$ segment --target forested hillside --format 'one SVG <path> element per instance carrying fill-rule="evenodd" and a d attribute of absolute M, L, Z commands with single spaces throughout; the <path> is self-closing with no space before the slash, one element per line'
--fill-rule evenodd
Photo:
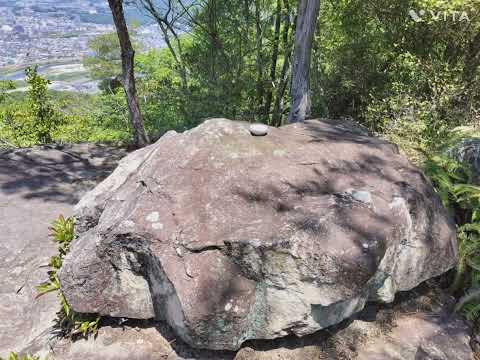
<path fill-rule="evenodd" d="M 313 117 L 354 118 L 375 131 L 403 141 L 409 150 L 438 144 L 436 137 L 444 140 L 444 132 L 461 125 L 473 125 L 478 118 L 478 93 L 479 35 L 478 4 L 474 1 L 382 1 L 367 2 L 360 1 L 322 2 L 312 50 L 311 85 Z M 295 29 L 296 2 L 291 0 L 222 2 L 217 0 L 189 4 L 173 1 L 170 10 L 154 2 L 140 1 L 138 5 L 143 11 L 157 18 L 168 46 L 163 49 L 143 53 L 141 43 L 137 43 L 136 69 L 139 95 L 149 133 L 156 137 L 168 129 L 186 129 L 209 117 L 224 117 L 279 125 L 286 120 L 290 103 L 291 61 Z M 54 97 L 50 100 L 63 119 L 54 138 L 59 141 L 128 140 L 126 105 L 119 87 L 114 80 L 121 72 L 116 35 L 100 36 L 89 45 L 95 55 L 84 60 L 93 76 L 103 81 L 103 93 L 84 102 L 95 103 L 95 113 L 82 114 L 82 105 L 68 110 Z M 12 138 L 7 128 L 27 126 L 20 110 L 24 103 L 19 96 L 8 95 L 2 102 L 2 141 L 18 146 L 27 146 L 35 143 L 35 139 Z M 63 128 L 74 129 L 88 124 L 90 131 L 77 138 Z M 409 14 L 410 10 L 426 12 L 418 23 Z"/>

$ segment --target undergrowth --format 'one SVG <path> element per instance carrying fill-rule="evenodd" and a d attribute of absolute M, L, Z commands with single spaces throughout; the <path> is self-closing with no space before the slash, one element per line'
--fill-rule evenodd
<path fill-rule="evenodd" d="M 454 217 L 457 225 L 459 248 L 459 260 L 455 277 L 451 286 L 452 293 L 460 296 L 456 307 L 457 311 L 463 310 L 468 319 L 475 320 L 480 317 L 480 187 L 473 184 L 472 173 L 469 167 L 446 156 L 435 156 L 428 158 L 425 164 L 425 170 L 431 179 L 435 188 L 443 203 Z"/>
<path fill-rule="evenodd" d="M 11 352 L 6 359 L 0 357 L 0 360 L 41 360 L 39 356 L 27 355 L 18 355 L 17 353 Z M 48 360 L 46 357 L 45 360 Z"/>
<path fill-rule="evenodd" d="M 62 266 L 64 258 L 69 251 L 71 243 L 74 238 L 75 223 L 72 217 L 67 218 L 61 216 L 53 222 L 51 229 L 51 237 L 58 247 L 58 254 L 50 258 L 49 266 L 50 268 L 48 281 L 42 284 L 37 287 L 38 293 L 37 297 L 53 292 L 57 292 L 61 305 L 61 309 L 58 314 L 58 325 L 64 336 L 74 336 L 78 335 L 87 336 L 91 334 L 96 335 L 102 317 L 93 315 L 81 314 L 72 310 L 61 290 L 60 282 L 57 274 Z"/>

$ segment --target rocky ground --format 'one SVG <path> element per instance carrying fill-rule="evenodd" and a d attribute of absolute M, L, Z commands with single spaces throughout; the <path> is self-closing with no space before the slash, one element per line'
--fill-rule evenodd
<path fill-rule="evenodd" d="M 470 348 L 471 328 L 465 321 L 451 314 L 452 299 L 440 290 L 436 281 L 431 281 L 411 292 L 401 295 L 395 303 L 387 306 L 370 305 L 363 311 L 353 318 L 327 330 L 300 338 L 293 336 L 267 341 L 252 341 L 245 343 L 239 352 L 195 350 L 179 340 L 165 323 L 156 323 L 145 321 L 128 321 L 124 323 L 108 320 L 100 330 L 97 337 L 76 340 L 62 339 L 51 340 L 46 346 L 44 341 L 27 347 L 26 352 L 48 354 L 49 359 L 158 360 L 164 359 L 179 360 L 193 359 L 198 360 L 305 360 L 354 360 L 456 360 L 477 359 Z"/>
<path fill-rule="evenodd" d="M 48 225 L 60 214 L 71 215 L 74 205 L 85 192 L 110 173 L 124 154 L 122 150 L 90 145 L 80 145 L 61 148 L 49 147 L 4 152 L 0 154 L 0 284 L 0 357 L 13 350 L 30 353 L 49 354 L 50 359 L 251 359 L 432 359 L 468 359 L 473 357 L 470 342 L 471 329 L 466 322 L 451 314 L 452 300 L 439 289 L 435 280 L 408 293 L 399 295 L 395 303 L 387 306 L 369 305 L 357 316 L 334 327 L 300 338 L 292 336 L 273 340 L 252 341 L 245 343 L 238 352 L 219 352 L 194 350 L 176 338 L 172 330 L 165 323 L 159 322 L 106 319 L 97 336 L 86 339 L 60 339 L 51 334 L 59 304 L 54 294 L 36 299 L 35 286 L 45 279 L 47 271 L 44 267 L 55 250 L 55 246 L 48 239 Z"/>
<path fill-rule="evenodd" d="M 56 250 L 55 246 L 49 239 L 49 225 L 61 214 L 67 216 L 71 215 L 74 205 L 83 194 L 111 172 L 124 151 L 101 146 L 78 145 L 71 147 L 41 147 L 30 149 L 11 151 L 3 151 L 0 155 L 0 230 L 0 294 L 0 356 L 10 350 L 20 350 L 51 326 L 58 308 L 58 302 L 55 295 L 49 295 L 36 299 L 36 286 L 47 277 L 47 270 L 45 266 Z"/>

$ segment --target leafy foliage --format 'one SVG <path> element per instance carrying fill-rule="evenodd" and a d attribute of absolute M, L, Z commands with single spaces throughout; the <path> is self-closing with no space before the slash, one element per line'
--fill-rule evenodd
<path fill-rule="evenodd" d="M 425 169 L 432 180 L 437 191 L 444 204 L 454 215 L 458 225 L 459 259 L 456 276 L 452 285 L 452 292 L 464 292 L 456 308 L 463 309 L 469 319 L 476 319 L 480 313 L 480 187 L 471 184 L 471 173 L 466 166 L 446 157 L 436 156 L 426 160 Z"/>
<path fill-rule="evenodd" d="M 123 114 L 123 105 L 117 105 L 125 102 L 120 92 L 115 99 L 115 103 L 106 101 L 105 97 L 64 92 L 49 91 L 48 96 L 57 116 L 61 119 L 51 131 L 51 137 L 55 143 L 69 143 L 92 142 L 122 144 L 128 142 L 131 134 L 128 119 L 128 114 Z M 6 94 L 4 103 L 0 105 L 0 145 L 4 143 L 12 147 L 26 147 L 43 143 L 37 135 L 32 108 L 29 104 L 28 95 L 14 92 Z"/>
<path fill-rule="evenodd" d="M 320 20 L 313 48 L 311 82 L 314 115 L 341 118 L 352 117 L 362 122 L 372 130 L 399 144 L 403 151 L 420 164 L 425 159 L 425 153 L 432 154 L 456 126 L 477 124 L 480 119 L 479 67 L 480 19 L 476 14 L 476 0 L 447 1 L 435 0 L 409 0 L 337 1 L 327 0 L 322 2 Z M 172 128 L 180 131 L 193 127 L 207 117 L 225 117 L 241 120 L 266 122 L 275 125 L 283 124 L 289 109 L 289 86 L 291 71 L 291 60 L 297 2 L 292 0 L 232 1 L 196 1 L 185 8 L 179 0 L 168 1 L 169 10 L 158 5 L 156 9 L 166 30 L 159 30 L 169 45 L 162 49 L 143 52 L 141 44 L 135 44 L 138 95 L 147 130 L 153 140 Z M 61 99 L 49 99 L 58 117 L 50 117 L 49 102 L 40 101 L 38 95 L 21 100 L 8 93 L 0 107 L 0 138 L 17 146 L 29 146 L 47 140 L 59 142 L 128 142 L 132 136 L 127 105 L 117 77 L 120 73 L 120 52 L 116 35 L 112 33 L 100 36 L 90 42 L 92 53 L 83 60 L 92 78 L 101 80 L 102 93 L 89 98 L 90 104 L 77 106 L 73 113 L 64 111 Z M 468 12 L 470 21 L 436 20 L 428 14 L 440 12 L 448 14 Z M 426 14 L 424 21 L 416 24 L 408 15 L 411 9 L 424 10 Z M 53 121 L 53 127 L 38 126 L 47 117 Z M 44 106 L 31 107 L 31 99 Z M 132 1 L 142 8 L 143 1 Z M 41 90 L 46 85 L 37 79 Z M 133 39 L 137 29 L 131 27 Z M 41 100 L 46 92 L 39 91 Z M 89 111 L 79 111 L 84 105 Z"/>
<path fill-rule="evenodd" d="M 33 116 L 33 130 L 37 140 L 43 143 L 48 143 L 52 142 L 52 133 L 62 120 L 56 112 L 48 97 L 48 86 L 51 82 L 39 75 L 37 67 L 30 67 L 25 70 L 26 76 L 26 81 L 29 86 L 27 95 L 29 108 L 30 108 Z"/>
<path fill-rule="evenodd" d="M 119 79 L 122 74 L 121 61 L 121 54 L 119 42 L 116 32 L 99 35 L 88 42 L 89 47 L 91 51 L 91 55 L 87 56 L 83 59 L 83 64 L 90 74 L 93 79 L 100 80 L 99 88 L 105 91 L 112 91 L 121 87 L 121 83 Z M 134 23 L 130 28 L 130 35 L 132 39 L 134 49 L 139 50 L 144 46 L 136 39 L 137 32 L 139 25 Z"/>
<path fill-rule="evenodd" d="M 92 78 L 101 80 L 113 78 L 120 76 L 122 72 L 121 67 L 121 62 L 120 47 L 117 34 L 113 32 L 106 34 L 100 35 L 90 41 L 88 45 L 92 52 L 92 55 L 85 57 L 83 64 L 90 72 Z"/>
<path fill-rule="evenodd" d="M 73 218 L 65 218 L 62 214 L 58 219 L 54 221 L 52 225 L 51 230 L 52 231 L 51 236 L 55 242 L 59 245 L 59 250 L 61 257 L 67 254 L 71 242 L 74 238 L 74 222 Z"/>
<path fill-rule="evenodd" d="M 462 189 L 462 186 L 469 186 L 464 184 L 470 183 L 471 179 L 471 174 L 470 169 L 466 166 L 449 157 L 440 155 L 436 155 L 428 158 L 425 162 L 424 167 L 426 172 L 432 180 L 439 195 L 443 203 L 447 208 L 451 208 L 456 205 L 460 205 L 461 201 L 457 194 L 457 189 Z"/>
<path fill-rule="evenodd" d="M 18 355 L 17 353 L 11 352 L 5 360 L 40 360 L 40 357 L 38 356 L 26 355 Z M 0 357 L 0 360 L 4 360 L 4 359 Z M 45 360 L 47 360 L 46 357 Z"/>
<path fill-rule="evenodd" d="M 4 108 L 0 110 L 0 135 L 2 135 L 17 146 L 29 146 L 38 143 L 51 143 L 53 140 L 53 133 L 63 121 L 63 119 L 50 100 L 48 93 L 48 89 L 49 81 L 45 79 L 38 74 L 37 67 L 30 67 L 26 69 L 26 81 L 28 85 L 28 91 L 25 100 L 19 103 L 7 104 Z"/>
<path fill-rule="evenodd" d="M 469 303 L 464 306 L 464 309 L 467 319 L 471 321 L 478 319 L 480 316 L 480 302 L 478 303 Z"/>
<path fill-rule="evenodd" d="M 73 336 L 79 334 L 86 336 L 91 334 L 96 335 L 101 321 L 101 317 L 76 313 L 71 308 L 61 290 L 61 286 L 57 274 L 62 266 L 63 260 L 69 250 L 70 245 L 74 238 L 74 218 L 65 218 L 63 215 L 53 222 L 51 229 L 51 236 L 53 240 L 58 246 L 58 255 L 53 256 L 50 260 L 49 265 L 50 269 L 49 274 L 49 281 L 42 284 L 37 287 L 38 293 L 37 297 L 44 295 L 51 292 L 57 292 L 62 309 L 59 313 L 59 324 L 65 335 Z"/>
<path fill-rule="evenodd" d="M 15 82 L 11 81 L 0 81 L 0 104 L 5 101 L 6 96 L 6 92 L 9 91 L 13 90 L 17 87 L 16 86 Z"/>

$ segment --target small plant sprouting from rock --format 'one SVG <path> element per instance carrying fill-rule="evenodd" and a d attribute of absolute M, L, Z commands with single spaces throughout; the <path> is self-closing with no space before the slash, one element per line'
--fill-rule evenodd
<path fill-rule="evenodd" d="M 58 246 L 58 254 L 50 258 L 49 265 L 50 269 L 49 273 L 49 280 L 37 287 L 38 293 L 37 298 L 51 292 L 58 292 L 59 297 L 62 309 L 58 314 L 58 319 L 60 327 L 65 335 L 75 336 L 79 334 L 86 336 L 97 333 L 101 321 L 101 317 L 76 313 L 71 308 L 61 290 L 60 282 L 58 278 L 57 273 L 62 266 L 63 260 L 69 251 L 70 245 L 74 238 L 75 223 L 73 217 L 65 218 L 62 214 L 58 219 L 54 221 L 51 228 L 51 237 Z"/>
<path fill-rule="evenodd" d="M 0 360 L 40 360 L 40 357 L 38 356 L 26 355 L 18 355 L 17 353 L 11 352 L 6 359 L 4 359 L 0 357 Z M 47 360 L 47 358 L 44 359 Z"/>

